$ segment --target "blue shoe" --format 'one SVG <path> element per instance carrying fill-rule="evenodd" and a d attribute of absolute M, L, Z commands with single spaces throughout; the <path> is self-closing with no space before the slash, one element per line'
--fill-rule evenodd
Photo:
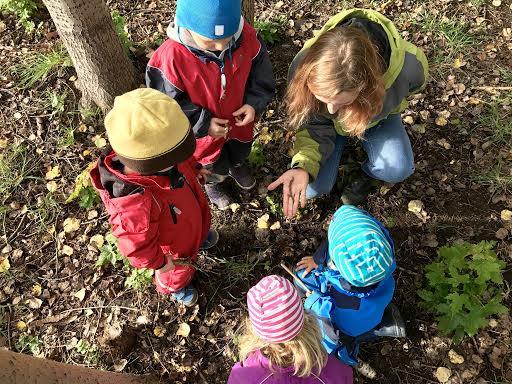
<path fill-rule="evenodd" d="M 200 248 L 200 250 L 207 250 L 213 247 L 217 244 L 219 237 L 219 236 L 218 232 L 214 229 L 210 229 L 206 238 Z"/>
<path fill-rule="evenodd" d="M 191 285 L 188 286 L 176 292 L 172 293 L 172 295 L 176 300 L 178 302 L 186 306 L 187 307 L 191 307 L 195 305 L 198 299 L 198 293 L 196 289 Z"/>

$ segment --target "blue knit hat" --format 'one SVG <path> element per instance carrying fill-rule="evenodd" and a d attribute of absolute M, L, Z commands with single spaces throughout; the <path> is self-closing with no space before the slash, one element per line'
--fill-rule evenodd
<path fill-rule="evenodd" d="M 372 216 L 354 206 L 344 205 L 336 211 L 328 230 L 329 254 L 336 268 L 345 280 L 354 286 L 363 287 L 377 283 L 383 280 L 391 274 L 395 268 L 393 246 L 392 241 L 386 229 Z"/>
<path fill-rule="evenodd" d="M 205 37 L 212 39 L 221 39 L 232 36 L 236 33 L 240 25 L 241 11 L 241 0 L 177 0 L 176 21 L 177 26 L 185 28 Z"/>

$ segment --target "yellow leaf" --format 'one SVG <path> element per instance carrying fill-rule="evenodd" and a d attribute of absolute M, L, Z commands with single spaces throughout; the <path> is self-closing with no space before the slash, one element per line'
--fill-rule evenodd
<path fill-rule="evenodd" d="M 96 234 L 90 238 L 90 243 L 95 245 L 98 249 L 102 247 L 104 243 L 104 236 L 100 234 Z"/>
<path fill-rule="evenodd" d="M 80 224 L 80 220 L 77 219 L 72 217 L 68 217 L 70 218 L 66 218 L 63 224 L 63 226 L 64 232 L 69 233 L 76 231 L 79 228 Z"/>
<path fill-rule="evenodd" d="M 240 208 L 240 204 L 237 203 L 233 203 L 229 205 L 229 207 L 233 213 L 237 212 Z"/>
<path fill-rule="evenodd" d="M 435 119 L 435 121 L 436 125 L 441 126 L 446 126 L 448 122 L 448 121 L 444 116 L 440 116 Z"/>
<path fill-rule="evenodd" d="M 92 186 L 90 178 L 89 173 L 95 166 L 95 162 L 91 162 L 84 171 L 83 171 L 76 177 L 75 182 L 75 186 L 74 190 L 65 202 L 67 204 L 79 197 L 81 190 L 87 187 Z"/>
<path fill-rule="evenodd" d="M 33 296 L 40 296 L 42 292 L 42 288 L 40 284 L 34 284 L 31 289 L 31 292 Z"/>
<path fill-rule="evenodd" d="M 46 186 L 48 190 L 49 191 L 53 193 L 58 190 L 58 185 L 56 181 L 52 180 L 47 183 Z"/>
<path fill-rule="evenodd" d="M 83 301 L 85 297 L 86 290 L 87 289 L 83 288 L 73 294 L 74 297 L 78 299 L 80 300 L 78 301 Z"/>
<path fill-rule="evenodd" d="M 154 335 L 159 338 L 164 336 L 166 332 L 165 329 L 159 326 L 156 326 L 153 331 Z"/>
<path fill-rule="evenodd" d="M 6 139 L 0 139 L 0 148 L 2 148 L 2 149 L 7 147 L 8 143 L 8 140 Z"/>
<path fill-rule="evenodd" d="M 27 326 L 25 322 L 20 320 L 16 324 L 16 328 L 20 331 L 21 331 L 25 330 Z"/>
<path fill-rule="evenodd" d="M 60 169 L 58 165 L 53 167 L 48 167 L 48 171 L 46 173 L 45 178 L 48 180 L 52 180 L 60 176 Z"/>
<path fill-rule="evenodd" d="M 411 200 L 408 204 L 408 209 L 410 212 L 417 213 L 421 213 L 424 209 L 424 205 L 422 201 L 418 200 Z"/>
<path fill-rule="evenodd" d="M 10 264 L 8 258 L 3 256 L 0 256 L 0 273 L 2 273 L 8 271 L 10 268 Z"/>
<path fill-rule="evenodd" d="M 464 362 L 464 357 L 460 355 L 456 352 L 454 350 L 450 350 L 448 353 L 448 356 L 451 363 L 456 364 L 463 364 Z"/>
<path fill-rule="evenodd" d="M 267 214 L 265 214 L 257 220 L 257 227 L 260 229 L 268 229 L 269 227 L 268 221 L 269 219 L 269 215 Z"/>
<path fill-rule="evenodd" d="M 62 253 L 68 256 L 71 256 L 74 252 L 73 248 L 67 245 L 64 245 L 62 249 Z"/>
<path fill-rule="evenodd" d="M 32 309 L 36 309 L 40 308 L 42 304 L 42 300 L 37 298 L 30 298 L 25 301 L 25 303 Z"/>
<path fill-rule="evenodd" d="M 105 138 L 104 138 L 99 135 L 95 135 L 97 136 L 94 136 L 93 140 L 96 147 L 101 148 L 105 147 L 107 143 Z"/>
<path fill-rule="evenodd" d="M 182 336 L 182 337 L 186 338 L 189 336 L 190 332 L 190 326 L 186 323 L 181 323 L 178 328 L 177 332 L 176 333 L 177 336 Z"/>
<path fill-rule="evenodd" d="M 501 219 L 505 221 L 509 221 L 512 220 L 512 211 L 511 211 L 507 209 L 501 211 Z"/>
<path fill-rule="evenodd" d="M 86 125 L 84 124 L 80 124 L 78 128 L 78 131 L 82 133 L 87 132 L 88 129 Z"/>

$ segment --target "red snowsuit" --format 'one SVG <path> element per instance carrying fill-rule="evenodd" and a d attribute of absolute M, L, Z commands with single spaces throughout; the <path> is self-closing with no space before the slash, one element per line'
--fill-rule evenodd
<path fill-rule="evenodd" d="M 159 292 L 167 294 L 177 291 L 189 285 L 195 272 L 193 265 L 197 258 L 197 252 L 207 236 L 211 222 L 211 214 L 207 200 L 197 180 L 197 164 L 192 158 L 178 165 L 166 174 L 160 173 L 150 176 L 136 174 L 126 175 L 121 171 L 122 165 L 116 160 L 114 151 L 101 156 L 91 174 L 92 183 L 99 193 L 108 213 L 113 235 L 118 239 L 118 246 L 121 253 L 128 258 L 134 268 L 160 269 L 166 263 L 164 255 L 169 254 L 173 260 L 182 259 L 183 264 L 176 264 L 175 268 L 154 280 Z"/>

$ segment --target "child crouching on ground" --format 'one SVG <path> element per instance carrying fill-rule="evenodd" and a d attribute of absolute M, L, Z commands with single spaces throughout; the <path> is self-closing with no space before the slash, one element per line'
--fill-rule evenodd
<path fill-rule="evenodd" d="M 392 274 L 396 267 L 393 242 L 386 228 L 372 216 L 354 206 L 344 205 L 336 211 L 328 230 L 328 240 L 324 241 L 313 257 L 305 257 L 296 265 L 299 270 L 295 273 L 313 293 L 306 299 L 305 307 L 320 318 L 329 321 L 339 333 L 340 344 L 336 350 L 329 349 L 329 353 L 336 353 L 341 360 L 351 365 L 356 365 L 360 342 L 370 340 L 380 336 L 405 337 L 405 330 L 403 322 L 396 306 L 390 304 L 394 294 L 395 282 Z M 324 335 L 324 345 L 328 345 L 329 336 Z"/>
<path fill-rule="evenodd" d="M 283 277 L 273 275 L 264 278 L 255 286 L 250 289 L 247 296 L 249 319 L 246 320 L 245 329 L 240 341 L 240 362 L 233 367 L 227 384 L 285 384 L 289 383 L 318 384 L 352 384 L 352 369 L 333 357 L 329 356 L 322 345 L 322 338 L 318 323 L 314 316 L 305 313 L 300 297 L 292 283 Z"/>
<path fill-rule="evenodd" d="M 218 233 L 210 228 L 211 216 L 209 205 L 198 181 L 205 173 L 192 157 L 195 147 L 195 139 L 188 120 L 176 101 L 160 92 L 150 89 L 137 89 L 116 98 L 113 108 L 105 118 L 105 126 L 111 147 L 103 152 L 91 173 L 92 183 L 99 193 L 108 213 L 113 235 L 117 237 L 119 250 L 135 268 L 147 268 L 155 270 L 155 285 L 160 293 L 171 295 L 178 301 L 188 306 L 194 305 L 198 297 L 196 289 L 190 284 L 195 272 L 194 264 L 199 249 L 211 248 L 218 241 Z"/>

